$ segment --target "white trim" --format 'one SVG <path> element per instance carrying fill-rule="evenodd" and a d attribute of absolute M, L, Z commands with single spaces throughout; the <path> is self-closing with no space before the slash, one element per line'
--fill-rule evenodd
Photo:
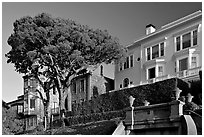
<path fill-rule="evenodd" d="M 139 39 L 134 41 L 134 43 L 126 46 L 128 48 L 134 45 L 136 45 L 134 44 L 150 37 L 165 31 L 181 24 L 193 19 L 197 17 L 202 16 L 202 11 L 200 10 L 196 12 L 182 18 L 171 23 L 174 25 L 169 26 L 171 25 L 166 25 L 161 28 L 160 30 L 156 31 L 155 32 L 143 37 Z M 191 17 L 192 16 L 194 17 Z M 181 21 L 182 20 L 184 21 Z M 173 24 L 174 23 L 176 24 Z"/>
<path fill-rule="evenodd" d="M 176 72 L 179 72 L 179 61 L 184 59 L 187 58 L 188 66 L 187 70 L 188 68 L 189 70 L 189 55 L 184 55 L 186 56 L 183 56 L 176 58 L 176 65 L 177 69 L 176 67 Z"/>
<path fill-rule="evenodd" d="M 192 31 L 187 31 L 180 34 L 181 35 L 175 35 L 174 38 L 175 43 L 174 41 L 175 47 L 174 45 L 175 49 L 175 52 L 178 52 L 189 48 L 192 47 L 196 46 L 196 45 L 193 45 L 193 33 L 196 29 L 197 31 L 197 44 L 198 46 L 198 29 L 197 28 L 195 29 L 190 30 Z M 191 42 L 190 47 L 186 48 L 183 49 L 183 35 L 189 34 L 187 33 L 190 33 L 190 38 Z M 179 37 L 180 37 L 180 50 L 177 51 L 177 43 L 176 38 Z"/>

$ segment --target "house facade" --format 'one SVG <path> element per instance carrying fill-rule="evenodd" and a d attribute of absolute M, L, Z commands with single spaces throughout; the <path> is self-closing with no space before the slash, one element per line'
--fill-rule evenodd
<path fill-rule="evenodd" d="M 114 80 L 110 77 L 114 74 L 107 73 L 106 75 L 106 70 L 105 72 L 106 67 L 110 68 L 110 65 L 102 64 L 100 66 L 96 67 L 92 67 L 88 68 L 86 72 L 82 74 L 78 75 L 73 78 L 72 77 L 71 83 L 72 83 L 66 91 L 65 98 L 65 111 L 73 111 L 71 107 L 75 104 L 83 103 L 84 101 L 89 100 L 94 96 L 96 96 L 105 93 L 110 90 L 114 90 Z M 46 98 L 44 94 L 43 89 L 40 85 L 37 79 L 36 79 L 31 75 L 27 75 L 23 77 L 24 80 L 23 111 L 25 118 L 25 129 L 28 130 L 35 128 L 38 124 L 43 122 L 44 120 L 44 107 L 42 103 L 39 92 L 37 92 L 37 90 L 41 92 L 44 98 Z M 58 93 L 54 87 L 49 93 L 50 98 L 50 102 L 48 108 L 48 115 L 49 119 L 48 123 L 51 119 L 51 115 L 59 115 L 60 110 L 59 109 L 59 97 Z M 45 79 L 42 76 L 41 80 Z M 111 69 L 113 67 L 114 69 L 113 65 L 111 65 Z"/>
<path fill-rule="evenodd" d="M 43 122 L 44 120 L 44 107 L 42 103 L 42 98 L 41 100 L 39 93 L 35 90 L 39 90 L 42 94 L 43 88 L 40 85 L 37 79 L 36 79 L 31 75 L 27 75 L 23 77 L 24 79 L 24 107 L 25 125 L 25 129 L 28 130 L 35 128 L 38 124 Z M 58 99 L 58 95 L 53 88 L 50 93 L 50 101 L 48 109 L 48 115 L 50 118 L 51 114 L 59 113 Z M 45 95 L 41 94 L 44 96 L 42 97 L 46 98 Z"/>
<path fill-rule="evenodd" d="M 114 83 L 113 76 L 113 72 L 111 72 L 111 73 L 107 71 L 107 68 L 112 69 L 114 70 L 114 66 L 111 64 L 106 64 L 102 63 L 102 64 L 96 67 L 90 67 L 84 72 L 85 73 L 79 74 L 73 78 L 72 78 L 70 87 L 68 93 L 71 93 L 69 94 L 68 94 L 65 100 L 65 107 L 67 111 L 73 111 L 73 106 L 77 104 L 81 104 L 88 100 L 90 100 L 94 97 L 98 96 L 98 95 L 106 93 L 109 91 L 114 90 Z"/>
<path fill-rule="evenodd" d="M 24 95 L 20 95 L 22 96 L 18 96 L 16 100 L 6 103 L 7 107 L 8 105 L 10 109 L 16 113 L 16 115 L 19 115 L 23 114 L 24 104 Z"/>
<path fill-rule="evenodd" d="M 163 26 L 159 29 L 156 30 L 155 26 L 151 24 L 146 26 L 146 35 L 143 37 L 137 40 L 132 44 L 127 46 L 128 52 L 128 56 L 124 62 L 121 62 L 115 65 L 115 90 L 127 87 L 156 82 L 169 78 L 174 77 L 178 77 L 186 81 L 189 81 L 199 79 L 199 72 L 202 68 L 202 14 L 201 10 L 196 12 L 191 14 L 170 23 Z"/>

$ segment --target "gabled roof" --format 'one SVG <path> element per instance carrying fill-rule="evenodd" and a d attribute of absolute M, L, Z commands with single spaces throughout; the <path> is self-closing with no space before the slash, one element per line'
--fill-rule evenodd
<path fill-rule="evenodd" d="M 202 15 L 202 11 L 200 10 L 191 14 L 181 18 L 177 20 L 167 24 L 163 26 L 159 29 L 154 32 L 149 34 L 150 35 L 146 35 L 134 41 L 133 43 L 126 46 L 127 48 L 131 47 L 136 43 L 138 43 L 144 40 L 153 36 L 155 36 L 155 35 L 170 29 L 176 26 L 186 22 L 193 19 L 198 17 Z"/>

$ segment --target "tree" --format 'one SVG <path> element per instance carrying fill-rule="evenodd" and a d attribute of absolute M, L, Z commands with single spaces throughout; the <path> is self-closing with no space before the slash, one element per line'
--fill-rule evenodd
<path fill-rule="evenodd" d="M 60 110 L 64 110 L 64 101 L 66 97 L 67 92 L 64 91 L 71 85 L 70 81 L 73 76 L 90 65 L 95 65 L 99 64 L 103 62 L 107 63 L 111 63 L 112 61 L 116 61 L 124 56 L 126 51 L 119 43 L 118 39 L 113 37 L 105 30 L 103 31 L 98 29 L 94 30 L 84 25 L 79 24 L 72 20 L 59 18 L 55 18 L 50 15 L 45 13 L 42 13 L 34 17 L 27 16 L 15 21 L 13 25 L 14 27 L 13 32 L 9 38 L 7 43 L 13 48 L 6 55 L 7 59 L 8 57 L 7 63 L 13 63 L 17 72 L 27 74 L 34 73 L 37 79 L 41 74 L 49 78 L 50 83 L 54 83 L 59 95 L 59 102 Z M 45 68 L 42 72 L 38 72 L 40 68 Z"/>

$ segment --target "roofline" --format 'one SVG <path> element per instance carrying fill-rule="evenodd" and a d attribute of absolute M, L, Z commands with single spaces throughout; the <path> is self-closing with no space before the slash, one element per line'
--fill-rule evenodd
<path fill-rule="evenodd" d="M 157 34 L 167 30 L 183 23 L 190 20 L 195 18 L 201 15 L 202 15 L 202 11 L 200 10 L 199 10 L 195 12 L 179 19 L 170 23 L 167 24 L 163 26 L 159 29 L 156 31 L 148 35 L 144 36 L 139 39 L 134 41 L 133 43 L 126 46 L 128 48 L 133 46 L 134 44 L 139 42 L 143 40 L 153 36 Z"/>

